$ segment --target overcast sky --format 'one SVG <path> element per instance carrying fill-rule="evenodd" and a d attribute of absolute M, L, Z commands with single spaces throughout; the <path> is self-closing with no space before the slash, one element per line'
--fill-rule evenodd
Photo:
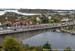
<path fill-rule="evenodd" d="M 41 8 L 39 9 L 75 9 L 75 0 L 0 0 L 0 8 L 26 8 L 37 9 Z"/>

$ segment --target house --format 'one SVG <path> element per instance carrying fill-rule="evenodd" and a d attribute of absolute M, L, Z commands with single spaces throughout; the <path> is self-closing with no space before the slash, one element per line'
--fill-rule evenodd
<path fill-rule="evenodd" d="M 1 25 L 2 25 L 1 21 L 0 24 Z"/>
<path fill-rule="evenodd" d="M 63 18 L 62 17 L 61 22 L 66 22 L 72 19 L 67 18 Z"/>
<path fill-rule="evenodd" d="M 2 24 L 6 26 L 11 26 L 12 24 L 12 22 L 10 21 L 6 21 L 6 22 Z"/>

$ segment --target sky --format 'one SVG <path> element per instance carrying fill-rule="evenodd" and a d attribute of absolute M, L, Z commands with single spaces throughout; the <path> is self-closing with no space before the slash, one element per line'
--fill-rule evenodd
<path fill-rule="evenodd" d="M 17 9 L 22 8 L 35 9 L 75 9 L 75 0 L 0 0 L 0 8 L 16 8 Z"/>

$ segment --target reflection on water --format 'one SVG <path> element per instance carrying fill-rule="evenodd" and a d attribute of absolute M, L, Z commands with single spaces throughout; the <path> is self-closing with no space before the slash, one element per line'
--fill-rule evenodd
<path fill-rule="evenodd" d="M 28 39 L 24 40 L 23 41 L 24 44 L 28 44 L 34 46 L 32 45 L 37 46 L 42 45 L 46 43 L 47 42 L 49 42 L 52 46 L 52 48 L 57 49 L 63 49 L 70 46 L 71 48 L 75 49 L 75 35 L 67 34 L 68 33 L 64 33 L 50 32 L 45 32 L 47 33 L 42 33 L 38 35 L 32 37 Z"/>

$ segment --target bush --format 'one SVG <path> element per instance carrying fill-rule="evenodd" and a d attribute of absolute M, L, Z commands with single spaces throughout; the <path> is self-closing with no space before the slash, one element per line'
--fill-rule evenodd
<path fill-rule="evenodd" d="M 51 45 L 47 42 L 47 43 L 43 45 L 43 49 L 51 49 L 48 51 L 52 51 Z"/>
<path fill-rule="evenodd" d="M 72 48 L 68 47 L 63 50 L 65 51 L 71 51 L 71 49 Z"/>
<path fill-rule="evenodd" d="M 3 44 L 3 49 L 6 51 L 24 51 L 23 47 L 22 46 L 15 38 L 8 36 L 6 37 L 5 38 Z"/>

